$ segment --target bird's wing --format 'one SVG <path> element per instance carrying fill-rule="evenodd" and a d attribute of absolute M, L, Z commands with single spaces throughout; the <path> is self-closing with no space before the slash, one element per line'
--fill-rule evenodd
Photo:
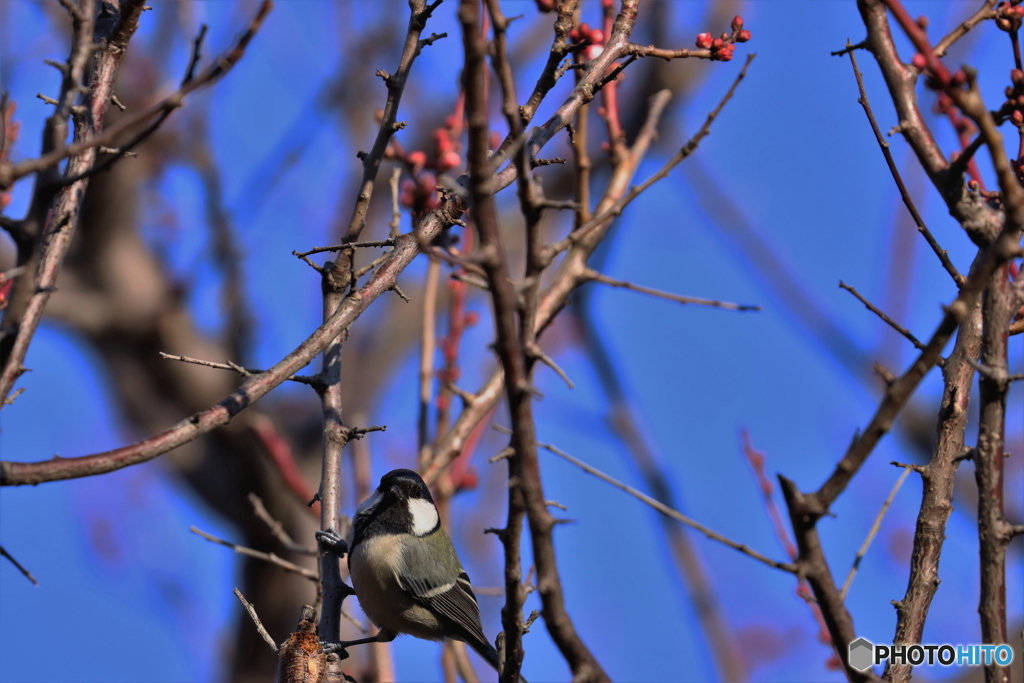
<path fill-rule="evenodd" d="M 468 576 L 460 564 L 448 567 L 439 564 L 433 559 L 438 556 L 431 552 L 430 544 L 451 542 L 446 535 L 442 538 L 435 534 L 433 538 L 428 537 L 406 545 L 403 551 L 402 569 L 398 576 L 400 584 L 417 601 L 435 613 L 444 616 L 465 632 L 466 639 L 476 639 L 483 643 L 487 641 L 482 629 L 479 607 Z M 453 551 L 449 557 L 457 558 Z"/>

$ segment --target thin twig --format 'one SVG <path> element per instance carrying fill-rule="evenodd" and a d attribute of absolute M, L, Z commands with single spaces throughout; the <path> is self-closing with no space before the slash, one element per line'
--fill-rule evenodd
<path fill-rule="evenodd" d="M 891 153 L 888 143 L 883 136 L 876 121 L 867 96 L 861 73 L 858 67 L 853 50 L 848 52 L 855 75 L 860 95 L 858 101 L 862 106 L 867 116 L 873 132 L 900 193 L 902 199 L 920 232 L 939 259 L 941 263 L 957 285 L 961 286 L 965 280 L 949 258 L 947 251 L 941 247 L 925 224 L 910 196 L 899 172 Z"/>
<path fill-rule="evenodd" d="M 264 626 L 258 616 L 253 605 L 247 601 L 237 586 L 234 590 L 234 594 L 241 603 L 254 623 L 260 635 L 263 639 L 276 655 L 278 651 L 277 645 Z"/>
<path fill-rule="evenodd" d="M 230 370 L 236 372 L 244 378 L 248 378 L 253 375 L 257 375 L 266 372 L 265 370 L 251 369 L 243 368 L 234 363 L 230 362 L 225 364 L 193 358 L 182 355 L 176 355 L 159 352 L 162 358 L 192 364 L 199 365 L 216 369 Z M 320 379 L 317 377 L 301 375 L 293 375 L 287 378 L 287 380 L 311 386 L 315 388 L 320 386 Z"/>
<path fill-rule="evenodd" d="M 886 314 L 875 306 L 859 293 L 855 288 L 840 281 L 839 286 L 844 290 L 848 291 L 864 304 L 866 308 L 875 314 L 893 329 L 911 342 L 915 348 L 923 351 L 926 346 L 908 330 L 897 323 Z M 944 365 L 944 359 L 940 358 L 936 364 L 941 367 Z"/>
<path fill-rule="evenodd" d="M 298 574 L 316 583 L 320 580 L 318 574 L 308 569 L 287 561 L 273 553 L 267 553 L 259 551 L 224 540 L 206 533 L 192 525 L 189 530 L 193 533 L 211 542 L 222 545 L 231 549 L 236 553 L 259 559 L 278 566 L 285 570 Z"/>
<path fill-rule="evenodd" d="M 708 538 L 723 544 L 773 568 L 795 574 L 798 570 L 795 564 L 776 561 L 742 544 L 732 540 L 714 531 L 639 491 L 623 483 L 554 446 L 550 444 L 538 442 L 538 446 L 564 459 L 590 474 L 635 497 L 661 513 L 686 525 L 702 533 Z M 508 433 L 506 428 L 494 425 L 497 431 Z"/>
<path fill-rule="evenodd" d="M 282 523 L 274 518 L 267 510 L 261 498 L 253 492 L 248 493 L 248 499 L 257 517 L 266 524 L 272 535 L 289 551 L 307 555 L 314 556 L 318 554 L 318 550 L 313 547 L 306 547 L 294 541 L 285 529 Z"/>
<path fill-rule="evenodd" d="M 634 284 L 630 282 L 614 279 L 590 269 L 583 274 L 585 278 L 618 288 L 622 288 L 677 302 L 681 304 L 690 304 L 721 308 L 721 309 L 741 311 L 762 311 L 761 305 L 746 305 L 707 299 L 678 295 Z"/>
<path fill-rule="evenodd" d="M 878 532 L 884 517 L 887 511 L 905 480 L 911 471 L 908 467 L 900 475 L 878 513 L 862 545 L 858 551 L 843 585 L 840 590 L 840 596 L 844 601 L 863 558 Z"/>
<path fill-rule="evenodd" d="M 386 239 L 373 241 L 349 242 L 331 246 L 316 247 L 304 252 L 298 252 L 293 250 L 292 254 L 300 258 L 315 254 L 326 252 L 334 252 L 359 248 L 386 247 L 391 247 L 395 245 L 395 237 Z"/>
<path fill-rule="evenodd" d="M 0 544 L 0 556 L 7 558 L 23 575 L 35 585 L 38 586 L 38 582 L 31 572 L 22 565 Z"/>

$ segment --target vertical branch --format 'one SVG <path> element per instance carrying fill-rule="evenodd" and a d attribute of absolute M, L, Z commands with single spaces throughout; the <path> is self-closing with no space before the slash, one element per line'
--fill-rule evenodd
<path fill-rule="evenodd" d="M 487 145 L 489 137 L 487 107 L 483 89 L 484 85 L 486 42 L 479 31 L 481 17 L 479 0 L 461 0 L 459 11 L 465 57 L 463 80 L 469 127 L 469 154 L 470 188 L 474 218 L 480 240 L 479 251 L 481 264 L 486 274 L 492 298 L 496 331 L 496 347 L 505 375 L 505 384 L 513 425 L 512 445 L 515 452 L 509 459 L 510 497 L 510 518 L 514 507 L 524 505 L 528 517 L 545 623 L 552 638 L 567 661 L 576 680 L 607 680 L 607 675 L 579 636 L 566 610 L 555 557 L 552 533 L 555 522 L 546 506 L 540 476 L 528 365 L 516 315 L 517 299 L 513 284 L 509 279 L 506 261 L 501 242 Z M 522 660 L 521 629 L 516 622 L 514 630 L 505 629 L 506 656 L 501 681 L 517 681 Z M 517 618 L 503 614 L 503 621 L 522 621 L 521 610 Z M 517 529 L 505 528 L 507 539 L 519 534 Z M 509 586 L 515 594 L 523 588 Z"/>
<path fill-rule="evenodd" d="M 932 458 L 922 469 L 922 499 L 916 525 L 907 590 L 903 599 L 894 603 L 897 611 L 897 622 L 893 643 L 920 644 L 931 603 L 940 582 L 938 570 L 945 537 L 945 528 L 953 508 L 952 501 L 955 475 L 965 449 L 965 436 L 974 370 L 968 361 L 979 356 L 981 345 L 981 304 L 976 301 L 959 329 L 954 348 L 943 368 L 944 389 L 939 411 L 937 444 Z M 885 678 L 893 683 L 906 683 L 910 678 L 913 666 L 905 664 L 887 664 Z"/>
<path fill-rule="evenodd" d="M 986 371 L 979 377 L 980 413 L 978 441 L 974 457 L 976 482 L 978 487 L 978 526 L 981 573 L 979 610 L 983 643 L 1001 644 L 1007 642 L 1006 605 L 1006 553 L 1010 538 L 1004 516 L 1003 480 L 1008 366 L 1007 359 L 1008 325 L 1017 308 L 1012 284 L 1008 276 L 1008 267 L 1004 265 L 996 271 L 986 291 L 982 307 L 982 361 Z M 993 661 L 985 666 L 986 683 L 1010 683 L 1010 667 L 998 665 Z"/>
<path fill-rule="evenodd" d="M 421 467 L 430 454 L 428 423 L 436 339 L 436 316 L 437 294 L 440 271 L 440 261 L 430 258 L 423 293 L 423 308 L 420 353 L 418 411 L 417 433 L 418 437 L 418 462 Z"/>
<path fill-rule="evenodd" d="M 28 216 L 12 234 L 18 249 L 18 264 L 27 267 L 15 283 L 0 329 L 0 404 L 26 369 L 23 362 L 52 292 L 76 227 L 88 180 L 84 178 L 61 188 L 51 209 L 58 172 L 54 169 L 38 175 Z M 83 0 L 80 5 L 66 4 L 73 18 L 74 32 L 71 56 L 62 70 L 64 75 L 57 110 L 48 120 L 44 131 L 43 154 L 65 145 L 68 118 L 74 116 L 76 142 L 98 135 L 103 129 L 105 115 L 113 94 L 114 83 L 129 40 L 136 28 L 143 4 L 141 0 L 125 0 L 123 5 L 116 0 L 104 4 L 109 10 L 96 22 L 96 0 Z M 76 176 L 93 167 L 97 152 L 94 147 L 68 158 L 65 176 Z M 74 104 L 85 87 L 82 82 L 91 62 L 93 67 L 86 104 Z M 95 48 L 99 41 L 104 41 L 100 49 Z"/>
<path fill-rule="evenodd" d="M 322 404 L 323 426 L 323 447 L 319 495 L 321 506 L 320 530 L 339 529 L 342 452 L 348 440 L 348 433 L 342 421 L 341 355 L 343 334 L 331 340 L 324 349 L 320 376 L 321 384 L 319 391 Z M 328 548 L 321 548 L 320 555 L 322 604 L 318 632 L 321 640 L 340 641 L 340 626 L 342 603 L 351 590 L 342 580 L 338 556 Z M 325 321 L 331 318 L 341 305 L 348 282 L 349 273 L 338 273 L 337 262 L 329 262 L 324 266 L 322 281 L 323 317 Z M 329 667 L 336 669 L 339 661 L 335 654 L 329 660 Z"/>

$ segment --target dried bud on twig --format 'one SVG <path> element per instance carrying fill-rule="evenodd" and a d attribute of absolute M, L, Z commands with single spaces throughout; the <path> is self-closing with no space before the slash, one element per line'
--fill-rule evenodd
<path fill-rule="evenodd" d="M 277 683 L 324 683 L 326 670 L 326 655 L 320 645 L 316 622 L 316 612 L 310 605 L 304 605 L 301 612 L 300 621 L 295 632 L 283 643 L 279 651 Z"/>

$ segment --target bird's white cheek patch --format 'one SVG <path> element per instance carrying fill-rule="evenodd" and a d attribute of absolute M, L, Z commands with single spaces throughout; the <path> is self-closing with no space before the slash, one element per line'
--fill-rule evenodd
<path fill-rule="evenodd" d="M 439 521 L 438 514 L 435 507 L 431 502 L 421 499 L 408 499 L 408 505 L 412 520 L 412 533 L 417 536 L 422 536 L 427 534 L 434 530 Z"/>

